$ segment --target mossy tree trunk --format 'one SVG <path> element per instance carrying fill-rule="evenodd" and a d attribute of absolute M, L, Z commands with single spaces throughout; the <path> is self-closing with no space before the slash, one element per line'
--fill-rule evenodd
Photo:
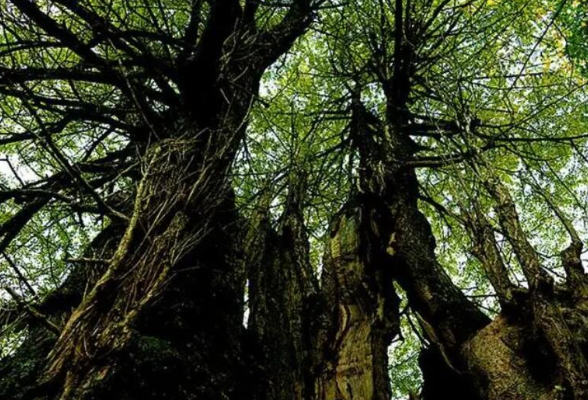
<path fill-rule="evenodd" d="M 261 379 L 257 382 L 256 399 L 281 400 L 297 399 L 314 400 L 362 399 L 383 400 L 391 398 L 388 368 L 388 348 L 398 331 L 398 300 L 387 263 L 390 257 L 381 245 L 383 236 L 369 228 L 378 225 L 377 219 L 381 217 L 376 206 L 365 207 L 358 202 L 347 205 L 338 215 L 331 228 L 328 249 L 325 255 L 320 285 L 309 261 L 308 242 L 302 216 L 303 177 L 300 173 L 290 183 L 290 193 L 277 227 L 272 228 L 268 214 L 269 201 L 261 199 L 259 210 L 253 220 L 247 242 L 245 264 L 249 271 L 249 333 L 252 337 Z"/>
<path fill-rule="evenodd" d="M 312 398 L 312 367 L 311 362 L 312 348 L 311 327 L 314 304 L 318 288 L 314 272 L 309 259 L 309 243 L 303 219 L 301 197 L 296 187 L 304 187 L 301 176 L 297 176 L 291 183 L 288 200 L 277 227 L 273 227 L 269 213 L 270 199 L 264 194 L 251 221 L 245 244 L 245 266 L 248 278 L 248 297 L 249 305 L 248 330 L 251 337 L 251 349 L 255 356 L 256 361 L 253 368 L 259 368 L 259 378 L 255 385 L 255 399 L 280 400 L 300 400 Z"/>
<path fill-rule="evenodd" d="M 321 351 L 317 367 L 316 388 L 316 400 L 356 400 L 361 399 L 384 400 L 391 398 L 388 365 L 388 350 L 393 338 L 399 333 L 399 301 L 392 284 L 392 270 L 385 243 L 389 238 L 387 230 L 378 230 L 386 225 L 378 205 L 360 200 L 347 204 L 337 217 L 331 227 L 330 240 L 324 259 L 324 269 L 322 277 L 322 286 L 326 312 L 325 323 L 319 332 L 318 339 Z"/>
<path fill-rule="evenodd" d="M 553 202 L 548 202 L 570 232 L 571 244 L 562 254 L 562 263 L 569 276 L 564 283 L 555 283 L 541 266 L 539 257 L 523 230 L 513 201 L 504 185 L 488 171 L 486 189 L 495 206 L 501 229 L 512 246 L 529 284 L 528 289 L 514 285 L 505 274 L 507 268 L 498 252 L 494 237 L 488 234 L 488 222 L 480 214 L 467 217 L 476 247 L 475 251 L 496 290 L 503 310 L 493 321 L 482 313 L 453 283 L 437 260 L 435 253 L 436 244 L 429 223 L 418 207 L 419 192 L 416 174 L 410 163 L 417 147 L 402 128 L 406 123 L 398 111 L 397 102 L 391 91 L 386 120 L 380 120 L 356 100 L 353 134 L 361 157 L 362 207 L 369 207 L 378 198 L 381 217 L 369 229 L 385 234 L 389 239 L 388 252 L 391 256 L 385 265 L 407 294 L 409 306 L 417 315 L 430 346 L 422 351 L 420 361 L 424 382 L 421 397 L 425 400 L 439 400 L 447 398 L 492 400 L 539 399 L 585 399 L 588 382 L 586 331 L 588 321 L 585 306 L 587 277 L 579 266 L 582 246 L 572 224 L 566 220 Z M 483 160 L 476 160 L 483 166 Z"/>
<path fill-rule="evenodd" d="M 270 28 L 256 26 L 258 4 L 233 0 L 219 0 L 205 5 L 199 1 L 192 2 L 194 27 L 187 29 L 186 38 L 193 41 L 173 63 L 172 75 L 178 89 L 174 108 L 160 115 L 146 106 L 138 111 L 149 123 L 129 133 L 136 156 L 137 187 L 133 204 L 126 207 L 126 216 L 99 202 L 115 221 L 110 236 L 119 240 L 110 244 L 99 270 L 91 280 L 74 285 L 73 276 L 67 284 L 75 293 L 71 302 L 59 302 L 54 310 L 46 310 L 47 317 L 58 324 L 61 329 L 57 338 L 32 332 L 30 346 L 22 347 L 14 357 L 14 364 L 34 353 L 34 368 L 22 374 L 16 373 L 1 380 L 2 398 L 71 399 L 99 399 L 116 397 L 122 399 L 204 399 L 249 398 L 252 383 L 245 368 L 247 352 L 243 350 L 243 294 L 245 283 L 241 253 L 242 234 L 230 187 L 229 171 L 245 132 L 249 110 L 256 95 L 263 72 L 303 34 L 313 18 L 316 3 L 310 0 L 295 1 Z M 30 0 L 14 0 L 14 7 L 46 33 L 80 56 L 94 57 L 84 44 Z M 91 10 L 64 0 L 63 5 L 98 30 L 106 23 Z M 150 60 L 136 68 L 153 72 Z M 142 108 L 142 102 L 131 95 L 129 102 Z M 104 80 L 117 82 L 113 72 Z"/>
<path fill-rule="evenodd" d="M 37 324 L 10 363 L 24 368 L 0 378 L 0 397 L 11 399 L 118 399 L 385 400 L 390 398 L 387 349 L 399 329 L 399 302 L 392 283 L 400 284 L 430 344 L 420 357 L 424 380 L 422 400 L 467 399 L 494 400 L 585 400 L 587 393 L 588 283 L 580 262 L 582 247 L 571 223 L 565 223 L 573 243 L 561 254 L 568 280 L 557 285 L 543 271 L 537 254 L 523 232 L 512 200 L 497 180 L 488 179 L 486 190 L 495 203 L 500 226 L 516 253 L 529 287 L 518 288 L 510 282 L 487 222 L 474 212 L 469 219 L 478 254 L 504 309 L 493 321 L 485 315 L 455 286 L 435 256 L 435 242 L 430 225 L 418 207 L 419 191 L 413 160 L 418 148 L 407 132 L 415 43 L 402 1 L 396 0 L 394 63 L 381 78 L 387 105 L 384 119 L 377 118 L 362 105 L 359 91 L 353 95 L 351 141 L 360 156 L 359 187 L 332 223 L 320 284 L 309 262 L 303 207 L 304 182 L 300 176 L 291 178 L 289 198 L 279 223 L 274 227 L 268 214 L 269 202 L 261 202 L 248 234 L 243 233 L 229 183 L 229 170 L 245 131 L 247 114 L 264 70 L 304 32 L 312 17 L 311 1 L 296 1 L 269 32 L 258 32 L 251 23 L 259 2 L 220 0 L 208 3 L 210 11 L 198 44 L 177 68 L 182 96 L 176 110 L 165 120 L 173 124 L 148 127 L 156 132 L 135 141 L 141 173 L 133 204 L 122 208 L 128 216 L 106 210 L 116 220 L 92 245 L 104 262 L 93 274 L 74 273 L 64 286 L 63 298 L 46 302 L 40 307 L 60 330 L 57 338 Z M 58 40 L 63 31 L 58 24 L 52 23 L 32 1 L 14 0 L 15 6 Z M 243 327 L 244 294 L 247 278 L 250 315 L 247 329 Z"/>

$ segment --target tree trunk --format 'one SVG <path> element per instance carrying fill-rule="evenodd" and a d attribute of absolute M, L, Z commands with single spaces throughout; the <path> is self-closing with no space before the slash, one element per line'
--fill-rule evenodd
<path fill-rule="evenodd" d="M 387 237 L 387 230 L 379 230 L 385 223 L 377 203 L 367 205 L 360 200 L 348 203 L 335 220 L 331 229 L 330 241 L 324 260 L 322 283 L 323 295 L 326 303 L 327 321 L 318 338 L 321 345 L 317 368 L 316 387 L 316 400 L 385 400 L 390 398 L 390 387 L 388 367 L 388 348 L 399 330 L 399 301 L 392 284 L 390 258 L 382 244 Z"/>
<path fill-rule="evenodd" d="M 143 356 L 169 357 L 153 368 L 177 368 L 197 360 L 208 362 L 195 364 L 213 366 L 231 375 L 232 366 L 216 367 L 219 361 L 210 359 L 219 353 L 236 354 L 241 329 L 244 274 L 240 273 L 233 250 L 225 245 L 231 241 L 222 240 L 225 233 L 220 228 L 230 229 L 234 219 L 227 221 L 223 215 L 223 204 L 230 202 L 226 185 L 213 176 L 219 172 L 212 159 L 203 170 L 196 162 L 196 149 L 194 141 L 169 139 L 153 147 L 147 155 L 144 178 L 138 188 L 132 217 L 107 269 L 68 320 L 50 356 L 46 375 L 49 381 L 65 378 L 61 399 L 101 398 L 110 392 L 133 393 L 133 385 L 119 388 L 124 361 L 120 363 L 121 353 L 128 353 L 129 346 L 134 345 L 136 349 L 123 357 L 132 357 L 143 351 Z M 191 391 L 213 398 L 231 390 L 231 385 L 223 385 L 222 373 L 212 384 Z M 189 375 L 183 375 L 178 383 L 179 389 L 187 385 Z M 146 369 L 139 371 L 134 381 L 146 380 Z M 174 278 L 177 285 L 168 285 L 172 270 L 179 272 Z M 166 295 L 153 307 L 148 307 L 154 298 L 162 295 Z M 158 314 L 157 308 L 164 304 L 173 307 Z M 158 397 L 158 390 L 149 387 L 150 396 Z M 168 381 L 162 393 L 170 397 Z M 212 308 L 203 306 L 210 300 L 214 300 Z M 209 314 L 216 307 L 223 311 Z M 228 333 L 218 336 L 218 329 Z M 173 362 L 180 355 L 181 362 Z M 147 353 L 156 349 L 154 356 Z"/>
<path fill-rule="evenodd" d="M 573 242 L 562 254 L 564 266 L 569 275 L 566 284 L 555 284 L 541 268 L 539 259 L 520 226 L 514 204 L 505 188 L 496 180 L 488 179 L 488 190 L 497 203 L 496 209 L 502 228 L 516 253 L 529 281 L 529 289 L 514 288 L 502 274 L 505 268 L 494 252 L 493 238 L 480 229 L 478 254 L 499 294 L 503 305 L 503 312 L 491 322 L 453 283 L 436 259 L 434 238 L 428 221 L 418 208 L 418 183 L 415 171 L 402 163 L 410 160 L 416 147 L 402 129 L 404 125 L 400 114 L 389 112 L 387 122 L 381 122 L 360 104 L 356 102 L 352 130 L 361 158 L 360 168 L 361 208 L 378 201 L 380 218 L 374 219 L 370 229 L 389 239 L 379 243 L 379 251 L 386 249 L 391 256 L 384 264 L 391 268 L 393 276 L 406 292 L 410 306 L 417 315 L 422 329 L 430 344 L 421 354 L 420 361 L 424 382 L 421 395 L 424 400 L 439 400 L 448 398 L 492 400 L 539 399 L 585 399 L 588 369 L 586 365 L 586 315 L 585 275 L 578 266 L 582 247 L 571 225 L 566 223 Z M 392 99 L 389 106 L 397 110 Z"/>
<path fill-rule="evenodd" d="M 263 196 L 259 209 L 252 219 L 246 243 L 245 267 L 248 272 L 249 284 L 248 289 L 249 309 L 248 330 L 252 339 L 251 350 L 256 356 L 255 368 L 259 368 L 258 379 L 254 385 L 255 399 L 280 400 L 296 400 L 311 399 L 311 360 L 312 346 L 310 334 L 313 302 L 316 298 L 317 285 L 309 257 L 309 247 L 299 201 L 294 194 L 295 188 L 291 187 L 289 201 L 282 215 L 277 229 L 272 228 L 269 213 L 269 198 Z"/>
<path fill-rule="evenodd" d="M 229 171 L 245 133 L 248 113 L 257 92 L 262 73 L 303 34 L 313 18 L 313 2 L 309 0 L 296 1 L 268 27 L 257 27 L 257 4 L 233 0 L 220 0 L 206 4 L 207 13 L 203 14 L 201 1 L 192 3 L 196 32 L 187 32 L 186 51 L 171 63 L 178 90 L 175 107 L 166 111 L 152 110 L 133 95 L 127 101 L 138 106 L 148 124 L 128 134 L 136 148 L 141 179 L 127 220 L 119 213 L 113 250 L 96 276 L 74 287 L 71 302 L 58 304 L 58 311 L 46 314 L 62 327 L 58 339 L 34 331 L 12 360 L 14 366 L 28 355 L 35 354 L 32 370 L 12 374 L 11 379 L 0 379 L 3 398 L 58 399 L 203 399 L 252 398 L 253 374 L 246 366 L 255 361 L 242 325 L 245 278 L 241 245 L 243 237 L 229 182 Z M 63 29 L 31 1 L 16 1 L 16 7 L 27 17 L 75 52 L 82 46 L 73 33 Z M 94 11 L 71 6 L 73 12 L 86 17 Z M 141 65 L 149 76 L 150 67 Z M 198 22 L 204 14 L 208 21 Z"/>
<path fill-rule="evenodd" d="M 310 263 L 303 214 L 303 183 L 300 177 L 289 182 L 291 192 L 279 223 L 273 228 L 268 211 L 270 200 L 264 199 L 245 236 L 230 187 L 229 171 L 245 129 L 247 114 L 265 68 L 286 51 L 309 24 L 312 14 L 309 1 L 295 1 L 270 31 L 261 33 L 244 21 L 242 2 L 230 0 L 207 1 L 210 12 L 198 45 L 177 71 L 181 96 L 178 109 L 165 116 L 176 124 L 137 142 L 142 175 L 132 207 L 93 242 L 105 263 L 90 273 L 81 268 L 71 275 L 57 297 L 50 297 L 39 308 L 61 329 L 57 338 L 40 324 L 30 324 L 28 339 L 1 371 L 0 397 L 9 399 L 94 400 L 113 398 L 128 400 L 184 399 L 301 400 L 389 400 L 388 347 L 399 331 L 399 302 L 393 283 L 401 285 L 429 343 L 419 359 L 424 379 L 422 400 L 466 399 L 471 400 L 585 400 L 588 395 L 588 284 L 580 260 L 582 247 L 568 226 L 573 243 L 561 256 L 569 280 L 556 285 L 543 271 L 538 258 L 521 228 L 514 205 L 500 185 L 489 181 L 487 191 L 495 201 L 501 227 L 514 249 L 528 281 L 528 289 L 516 288 L 509 280 L 488 223 L 474 214 L 471 231 L 477 240 L 477 253 L 501 301 L 503 312 L 491 321 L 455 286 L 435 256 L 435 242 L 430 225 L 418 207 L 419 187 L 415 170 L 408 165 L 417 147 L 406 132 L 411 75 L 415 66 L 408 32 L 403 32 L 403 3 L 397 0 L 393 76 L 382 83 L 387 100 L 386 120 L 382 122 L 362 106 L 358 95 L 354 96 L 351 141 L 360 154 L 359 190 L 333 220 L 320 283 Z M 19 0 L 20 8 L 33 17 L 44 14 L 31 2 Z M 249 327 L 243 328 L 245 288 L 248 279 Z M 247 8 L 254 11 L 259 4 L 247 1 Z"/>

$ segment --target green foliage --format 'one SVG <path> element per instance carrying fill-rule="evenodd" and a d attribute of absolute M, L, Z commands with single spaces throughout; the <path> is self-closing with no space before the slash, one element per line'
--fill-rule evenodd
<path fill-rule="evenodd" d="M 477 204 L 490 220 L 513 280 L 523 282 L 522 272 L 498 225 L 493 201 L 483 188 L 483 181 L 494 175 L 507 185 L 518 207 L 522 223 L 543 258 L 544 266 L 559 280 L 563 274 L 556 257 L 569 241 L 569 235 L 545 200 L 546 193 L 574 223 L 583 240 L 587 239 L 588 163 L 588 114 L 586 88 L 588 73 L 588 8 L 580 1 L 524 0 L 414 0 L 402 2 L 420 34 L 410 38 L 415 60 L 408 105 L 411 116 L 406 131 L 421 148 L 415 159 L 422 197 L 420 207 L 432 225 L 440 261 L 463 292 L 491 316 L 500 310 L 481 264 L 471 255 L 472 240 L 464 226 L 463 215 Z M 154 115 L 144 115 L 124 96 L 125 86 L 89 79 L 38 79 L 22 82 L 12 70 L 51 70 L 69 68 L 91 75 L 97 71 L 77 54 L 60 46 L 40 29 L 30 27 L 7 0 L 0 2 L 0 194 L 25 187 L 47 191 L 49 178 L 64 172 L 64 163 L 51 148 L 51 142 L 71 165 L 89 166 L 93 162 L 126 151 L 96 187 L 97 195 L 121 203 L 132 200 L 136 178 L 129 171 L 138 163 L 130 146 L 143 119 L 158 118 L 169 124 L 175 105 L 153 92 L 177 91 L 172 80 L 165 79 L 166 63 L 181 54 L 182 31 L 190 19 L 188 2 L 177 0 L 108 2 L 100 0 L 80 1 L 129 36 L 133 52 L 161 60 L 162 81 L 149 80 L 139 62 L 111 41 L 93 37 L 86 24 L 64 7 L 40 0 L 37 5 L 85 42 L 97 41 L 92 51 L 110 62 L 137 95 L 136 100 L 147 103 Z M 310 31 L 264 75 L 258 100 L 253 104 L 247 137 L 236 160 L 232 178 L 241 214 L 247 218 L 263 196 L 270 193 L 272 217 L 277 225 L 291 190 L 303 191 L 303 212 L 311 243 L 311 259 L 317 271 L 321 270 L 323 249 L 332 218 L 358 186 L 358 154 L 350 137 L 351 99 L 357 89 L 368 109 L 383 121 L 386 117 L 385 83 L 392 78 L 395 55 L 395 12 L 391 1 L 365 0 L 332 3 L 320 11 Z M 24 227 L 5 250 L 37 292 L 32 294 L 3 259 L 0 263 L 0 285 L 10 287 L 27 301 L 36 302 L 61 284 L 72 269 L 71 259 L 81 257 L 94 235 L 110 221 L 98 212 L 90 194 L 78 188 L 64 188 Z M 394 398 L 404 398 L 421 384 L 416 361 L 421 342 L 416 321 L 407 313 L 402 320 L 402 342 L 395 343 L 390 352 Z M 12 219 L 29 199 L 21 197 L 0 200 L 0 227 Z M 259 27 L 274 26 L 284 13 L 283 7 L 274 6 L 258 16 Z M 1 333 L 0 356 L 5 356 L 18 336 Z M 0 307 L 12 307 L 12 300 L 2 293 Z M 96 175 L 87 168 L 79 174 L 90 182 Z M 424 134 L 414 127 L 427 122 L 433 127 Z M 70 119 L 72 110 L 92 116 Z M 17 42 L 39 42 L 34 46 L 20 48 Z M 142 350 L 149 351 L 157 342 L 146 341 Z M 454 132 L 445 128 L 447 121 L 459 127 Z M 28 91 L 34 92 L 34 98 L 22 99 Z M 204 2 L 204 17 L 208 16 L 208 2 Z"/>
<path fill-rule="evenodd" d="M 423 60 L 413 80 L 410 109 L 418 123 L 426 118 L 459 122 L 464 126 L 474 119 L 482 121 L 476 131 L 450 135 L 440 125 L 428 136 L 415 135 L 414 139 L 425 148 L 418 158 L 436 161 L 418 170 L 423 198 L 421 206 L 432 225 L 437 242 L 437 255 L 458 286 L 483 310 L 493 317 L 500 311 L 494 292 L 480 264 L 471 254 L 471 239 L 463 225 L 462 214 L 478 201 L 498 231 L 492 201 L 481 184 L 492 175 L 496 175 L 508 185 L 531 241 L 543 256 L 544 265 L 559 280 L 563 275 L 557 256 L 569 241 L 568 235 L 541 193 L 548 193 L 574 222 L 582 237 L 586 238 L 586 127 L 587 117 L 585 81 L 569 56 L 585 61 L 578 46 L 573 54 L 566 52 L 566 38 L 560 28 L 572 14 L 562 4 L 542 1 L 531 7 L 524 1 L 485 1 L 414 2 L 414 18 L 422 25 L 429 23 L 430 38 L 416 44 L 417 57 Z M 262 100 L 254 111 L 253 119 L 236 186 L 244 204 L 251 204 L 259 190 L 274 190 L 275 200 L 273 204 L 277 220 L 289 187 L 292 170 L 308 176 L 306 217 L 310 233 L 319 238 L 327 232 L 328 223 L 350 190 L 356 190 L 357 156 L 348 144 L 347 122 L 350 117 L 350 95 L 354 87 L 361 87 L 363 100 L 373 112 L 384 118 L 385 104 L 381 79 L 392 72 L 385 67 L 392 63 L 394 51 L 394 10 L 381 2 L 367 0 L 323 12 L 315 29 L 267 75 L 262 91 Z M 396 398 L 405 398 L 410 391 L 417 391 L 419 383 L 416 358 L 421 343 L 405 317 L 402 326 L 404 341 L 391 348 L 391 374 Z M 521 269 L 503 235 L 497 231 L 498 243 L 515 282 L 524 282 Z M 469 161 L 454 163 L 443 162 L 476 148 L 487 165 L 483 169 Z M 320 257 L 315 249 L 320 242 L 313 242 L 313 262 L 320 269 Z M 576 43 L 585 44 L 574 24 Z M 575 1 L 574 11 L 579 14 L 581 6 Z M 576 26 L 586 19 L 576 18 Z"/>
<path fill-rule="evenodd" d="M 566 31 L 566 50 L 568 55 L 576 62 L 578 67 L 584 74 L 588 74 L 588 7 L 583 1 L 575 0 L 573 1 L 568 1 L 562 19 L 562 24 Z"/>

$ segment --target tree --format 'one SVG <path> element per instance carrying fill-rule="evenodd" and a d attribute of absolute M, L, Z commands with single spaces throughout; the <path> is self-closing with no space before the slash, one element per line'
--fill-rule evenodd
<path fill-rule="evenodd" d="M 366 4 L 354 11 L 360 16 L 359 30 L 341 33 L 342 70 L 356 85 L 352 93 L 350 138 L 359 154 L 359 194 L 351 203 L 357 219 L 366 218 L 357 234 L 375 237 L 377 245 L 365 245 L 382 253 L 377 265 L 389 265 L 390 273 L 406 293 L 410 307 L 416 313 L 431 347 L 422 353 L 420 362 L 424 377 L 423 398 L 585 398 L 588 367 L 583 351 L 585 274 L 581 265 L 582 245 L 573 223 L 534 179 L 546 163 L 545 156 L 530 143 L 546 141 L 567 143 L 556 155 L 570 160 L 569 148 L 573 140 L 586 138 L 543 134 L 540 120 L 556 111 L 564 112 L 565 106 L 545 104 L 545 98 L 533 99 L 547 87 L 555 94 L 560 87 L 568 100 L 574 98 L 570 93 L 582 89 L 582 80 L 568 87 L 554 71 L 541 71 L 541 81 L 524 77 L 535 70 L 527 67 L 537 48 L 550 48 L 544 41 L 566 4 L 562 1 L 547 14 L 547 23 L 520 61 L 515 49 L 501 43 L 501 36 L 517 39 L 526 28 L 516 20 L 526 11 L 517 4 L 498 8 L 472 2 L 452 4 L 397 1 L 394 7 L 374 1 L 373 13 L 381 18 L 362 17 Z M 497 296 L 502 310 L 492 321 L 457 288 L 437 260 L 431 227 L 419 208 L 418 199 L 427 200 L 463 225 L 472 237 L 473 251 Z M 542 196 L 569 235 L 571 242 L 560 257 L 567 279 L 556 284 L 524 229 L 502 172 L 512 152 L 517 164 L 509 169 L 529 171 L 525 181 Z M 441 167 L 458 163 L 451 176 L 466 193 L 478 192 L 466 200 L 453 190 L 448 208 L 422 194 L 415 169 L 425 167 Z M 517 59 L 514 76 L 479 89 L 475 87 L 477 77 L 501 73 L 496 55 L 508 58 L 510 51 Z M 513 284 L 493 231 L 497 230 L 506 240 L 516 258 L 526 284 Z M 376 81 L 381 91 L 372 111 L 360 99 L 362 86 Z M 347 51 L 360 36 L 369 61 L 357 57 L 357 51 Z M 510 92 L 531 89 L 528 100 Z M 533 371 L 539 359 L 550 371 Z M 492 208 L 496 222 L 487 220 Z M 485 28 L 481 18 L 495 25 Z M 490 36 L 494 43 L 476 35 Z M 487 52 L 485 46 L 496 46 Z M 524 38 L 518 41 L 525 48 Z"/>
<path fill-rule="evenodd" d="M 108 218 L 110 224 L 87 246 L 86 255 L 58 290 L 58 296 L 71 289 L 73 298 L 45 300 L 34 313 L 59 337 L 50 346 L 48 358 L 27 377 L 40 393 L 61 398 L 98 398 L 116 393 L 120 397 L 176 398 L 187 395 L 208 398 L 231 397 L 242 383 L 233 379 L 240 367 L 240 345 L 244 276 L 235 260 L 236 246 L 231 240 L 235 228 L 233 201 L 227 175 L 246 128 L 246 117 L 264 71 L 306 30 L 320 2 L 298 1 L 278 9 L 252 1 L 178 2 L 34 2 L 26 0 L 2 2 L 3 51 L 2 84 L 7 129 L 15 128 L 21 133 L 5 136 L 4 145 L 31 140 L 54 172 L 2 194 L 5 199 L 24 204 L 2 227 L 2 252 L 31 219 L 48 206 L 58 201 L 74 212 Z M 20 381 L 12 383 L 9 376 L 6 396 L 20 396 Z M 151 387 L 149 379 L 160 374 L 170 377 Z M 130 386 L 123 386 L 133 367 L 136 373 Z M 41 340 L 33 332 L 25 343 Z M 96 270 L 86 283 L 85 276 L 90 268 Z M 153 297 L 161 300 L 151 307 Z M 66 142 L 73 136 L 78 143 Z M 16 303 L 24 302 L 15 294 Z"/>
<path fill-rule="evenodd" d="M 290 2 L 223 1 L 12 1 L 2 3 L 0 62 L 3 122 L 0 144 L 6 152 L 7 175 L 0 194 L 5 219 L 0 226 L 0 250 L 11 273 L 5 280 L 4 343 L 16 341 L 0 365 L 0 394 L 9 399 L 193 398 L 300 399 L 389 399 L 401 384 L 389 368 L 401 354 L 388 348 L 404 337 L 403 352 L 417 351 L 423 385 L 413 399 L 584 399 L 588 394 L 586 279 L 582 263 L 584 233 L 577 221 L 586 207 L 579 193 L 586 188 L 585 81 L 573 63 L 582 59 L 581 31 L 572 15 L 585 12 L 578 3 L 542 1 L 532 10 L 524 1 L 372 0 L 350 3 L 299 0 Z"/>

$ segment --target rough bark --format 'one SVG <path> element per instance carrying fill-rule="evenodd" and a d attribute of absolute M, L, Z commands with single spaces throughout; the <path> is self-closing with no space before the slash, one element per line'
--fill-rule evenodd
<path fill-rule="evenodd" d="M 390 386 L 388 368 L 388 348 L 399 329 L 399 301 L 392 284 L 392 266 L 384 244 L 388 237 L 386 231 L 378 231 L 384 217 L 376 204 L 366 204 L 361 200 L 349 202 L 339 214 L 332 225 L 329 244 L 324 260 L 322 283 L 323 294 L 327 305 L 327 321 L 319 338 L 321 346 L 320 361 L 317 366 L 316 396 L 317 400 L 358 399 L 384 400 L 390 398 Z"/>
<path fill-rule="evenodd" d="M 115 397 L 123 399 L 204 399 L 249 398 L 250 374 L 243 367 L 248 361 L 241 345 L 247 342 L 242 330 L 245 276 L 240 258 L 241 234 L 229 185 L 229 170 L 245 131 L 248 113 L 264 70 L 289 48 L 308 26 L 313 16 L 312 1 L 296 1 L 272 28 L 262 31 L 255 26 L 255 16 L 244 12 L 241 2 L 234 0 L 210 2 L 203 31 L 191 38 L 194 46 L 179 58 L 172 74 L 181 92 L 175 109 L 158 115 L 133 95 L 128 100 L 137 105 L 148 124 L 128 133 L 136 146 L 141 180 L 133 206 L 115 251 L 95 281 L 84 282 L 80 287 L 90 286 L 87 295 L 77 291 L 77 298 L 59 314 L 63 328 L 58 339 L 50 338 L 42 346 L 32 345 L 28 354 L 36 354 L 34 371 L 25 374 L 25 381 L 10 387 L 34 387 L 26 396 L 37 399 L 99 399 Z M 82 57 L 95 57 L 75 35 L 55 22 L 34 3 L 25 0 L 13 2 L 21 12 L 48 34 Z M 83 18 L 91 11 L 75 6 L 72 11 Z M 105 70 L 116 86 L 118 75 L 106 65 Z M 8 388 L 8 395 L 18 399 L 22 396 Z M 200 2 L 194 2 L 195 13 L 201 13 Z M 149 73 L 151 65 L 141 65 Z M 50 349 L 49 360 L 43 360 Z"/>
<path fill-rule="evenodd" d="M 360 188 L 333 221 L 320 289 L 314 281 L 299 198 L 291 197 L 281 222 L 274 229 L 268 215 L 260 212 L 246 241 L 245 260 L 240 260 L 242 238 L 227 176 L 246 125 L 246 117 L 264 69 L 288 48 L 307 26 L 312 16 L 309 1 L 295 1 L 283 19 L 267 32 L 257 32 L 254 15 L 259 3 L 223 0 L 208 2 L 209 20 L 197 45 L 178 68 L 181 102 L 163 119 L 175 122 L 137 140 L 143 170 L 133 207 L 123 228 L 124 215 L 110 213 L 119 219 L 113 243 L 102 243 L 109 262 L 93 275 L 72 275 L 52 307 L 50 298 L 40 308 L 55 325 L 63 326 L 58 339 L 33 322 L 26 342 L 1 370 L 0 393 L 11 399 L 150 399 L 389 400 L 387 349 L 398 329 L 398 302 L 392 282 L 401 284 L 430 344 L 420 356 L 424 379 L 422 399 L 537 400 L 586 398 L 588 336 L 587 285 L 580 258 L 582 246 L 572 232 L 572 245 L 561 254 L 569 281 L 557 286 L 543 271 L 540 260 L 522 230 L 512 200 L 500 185 L 488 181 L 487 190 L 496 202 L 500 225 L 516 252 L 530 287 L 513 296 L 506 266 L 499 256 L 488 221 L 479 218 L 473 232 L 478 242 L 478 254 L 505 307 L 502 313 L 491 322 L 453 283 L 435 257 L 435 241 L 429 223 L 418 207 L 418 179 L 410 163 L 418 147 L 407 134 L 411 77 L 415 69 L 410 18 L 402 0 L 395 1 L 396 23 L 392 75 L 381 78 L 387 100 L 385 121 L 381 121 L 362 106 L 358 95 L 354 97 L 351 141 L 360 154 Z M 14 0 L 16 7 L 83 58 L 97 57 L 29 0 Z M 249 278 L 250 321 L 247 331 L 242 327 L 245 278 Z M 39 201 L 30 205 L 34 211 L 47 204 Z M 5 372 L 14 365 L 27 365 L 17 370 Z M 86 295 L 79 289 L 88 285 L 91 289 Z"/>
<path fill-rule="evenodd" d="M 311 325 L 314 314 L 312 310 L 318 289 L 315 274 L 309 260 L 309 245 L 300 205 L 292 186 L 289 200 L 276 229 L 272 226 L 269 214 L 269 199 L 265 198 L 252 220 L 246 244 L 245 266 L 248 273 L 249 284 L 248 289 L 249 311 L 248 328 L 253 341 L 253 350 L 257 358 L 255 366 L 260 369 L 259 379 L 255 384 L 255 398 L 271 400 L 295 400 L 310 399 L 312 394 L 311 377 L 311 358 L 312 352 Z"/>
<path fill-rule="evenodd" d="M 170 276 L 170 271 L 187 267 L 199 268 L 186 259 L 194 247 L 200 245 L 203 238 L 218 221 L 217 211 L 228 190 L 206 174 L 217 170 L 194 170 L 194 142 L 170 139 L 154 147 L 146 157 L 145 176 L 139 187 L 131 220 L 106 271 L 70 317 L 50 355 L 47 371 L 48 382 L 62 376 L 66 379 L 61 399 L 91 398 L 102 380 L 108 381 L 113 371 L 117 369 L 116 355 L 127 348 L 135 333 L 134 326 L 141 310 L 161 293 Z M 226 307 L 227 319 L 233 321 L 230 331 L 238 335 L 240 324 L 238 307 Z M 230 295 L 231 303 L 240 303 L 240 292 L 238 284 Z M 238 273 L 230 270 L 225 270 L 224 282 L 231 282 Z M 219 195 L 211 196 L 207 189 Z"/>
<path fill-rule="evenodd" d="M 418 208 L 418 183 L 415 171 L 403 164 L 410 161 L 416 147 L 402 129 L 403 123 L 402 113 L 388 113 L 386 122 L 382 122 L 357 102 L 355 110 L 355 141 L 361 156 L 361 187 L 371 202 L 374 197 L 383 204 L 388 216 L 376 225 L 376 229 L 388 235 L 394 277 L 407 293 L 409 305 L 417 315 L 430 346 L 421 353 L 420 362 L 424 380 L 421 396 L 426 400 L 439 400 L 447 398 L 496 400 L 501 399 L 585 399 L 585 375 L 588 371 L 585 365 L 584 312 L 581 286 L 576 291 L 568 282 L 581 282 L 586 279 L 577 266 L 579 256 L 572 236 L 572 246 L 561 255 L 570 275 L 567 285 L 557 285 L 548 277 L 520 225 L 514 205 L 506 189 L 496 181 L 488 181 L 488 190 L 497 203 L 496 211 L 505 235 L 512 245 L 529 282 L 529 289 L 512 288 L 487 221 L 478 218 L 474 223 L 475 238 L 478 242 L 478 255 L 486 267 L 490 279 L 497 289 L 505 305 L 502 314 L 492 321 L 473 305 L 452 282 L 436 259 L 435 242 L 429 223 Z M 395 100 L 390 98 L 389 106 L 397 110 Z"/>

